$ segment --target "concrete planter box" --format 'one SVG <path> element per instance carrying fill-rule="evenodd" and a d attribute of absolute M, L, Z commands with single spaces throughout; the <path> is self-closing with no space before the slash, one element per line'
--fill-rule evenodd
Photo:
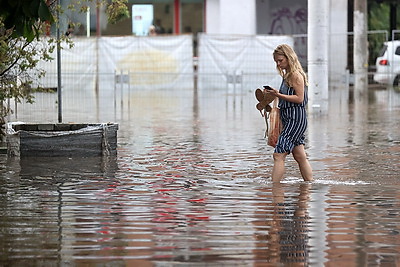
<path fill-rule="evenodd" d="M 7 150 L 8 156 L 35 156 L 39 157 L 62 156 L 110 156 L 117 154 L 117 136 L 118 124 L 111 123 L 97 124 L 37 124 L 15 123 L 7 123 Z"/>

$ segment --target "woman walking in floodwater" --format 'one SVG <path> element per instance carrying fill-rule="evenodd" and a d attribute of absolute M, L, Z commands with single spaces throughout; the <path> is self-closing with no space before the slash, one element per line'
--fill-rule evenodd
<path fill-rule="evenodd" d="M 272 182 L 280 182 L 283 177 L 285 170 L 285 159 L 288 154 L 292 153 L 299 166 L 300 171 L 304 181 L 312 181 L 312 169 L 307 158 L 304 147 L 305 141 L 305 132 L 307 128 L 307 118 L 306 107 L 308 100 L 307 88 L 308 80 L 306 75 L 298 59 L 297 55 L 289 45 L 283 44 L 277 46 L 273 53 L 273 58 L 276 63 L 276 67 L 283 80 L 281 85 L 279 91 L 273 88 L 265 89 L 267 93 L 271 94 L 279 98 L 279 108 L 283 127 L 273 154 L 274 164 L 272 174 Z"/>

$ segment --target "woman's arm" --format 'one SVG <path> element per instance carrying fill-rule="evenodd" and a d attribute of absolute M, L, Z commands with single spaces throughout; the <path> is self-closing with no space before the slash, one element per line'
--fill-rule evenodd
<path fill-rule="evenodd" d="M 292 87 L 294 90 L 295 94 L 293 95 L 288 95 L 279 93 L 279 91 L 275 89 L 271 90 L 267 90 L 267 92 L 277 97 L 286 101 L 291 102 L 298 104 L 302 103 L 304 99 L 304 80 L 302 76 L 299 72 L 295 72 L 292 76 Z"/>

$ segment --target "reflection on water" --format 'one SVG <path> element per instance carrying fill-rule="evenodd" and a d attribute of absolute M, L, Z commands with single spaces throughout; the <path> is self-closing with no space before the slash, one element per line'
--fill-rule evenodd
<path fill-rule="evenodd" d="M 288 156 L 286 176 L 281 184 L 273 185 L 269 177 L 272 165 L 272 148 L 267 147 L 263 138 L 264 123 L 255 107 L 255 101 L 252 90 L 235 95 L 231 92 L 201 92 L 196 99 L 190 94 L 172 94 L 151 104 L 154 99 L 151 95 L 133 96 L 132 105 L 123 112 L 116 122 L 120 124 L 118 158 L 35 158 L 7 159 L 5 155 L 0 156 L 0 234 L 0 266 L 276 266 L 395 266 L 400 264 L 400 184 L 399 180 L 400 164 L 400 94 L 390 89 L 372 91 L 367 104 L 361 105 L 349 101 L 347 90 L 332 90 L 328 116 L 310 116 L 307 150 L 316 180 L 311 184 L 302 182 L 295 160 Z"/>
<path fill-rule="evenodd" d="M 309 238 L 309 204 L 311 184 L 301 184 L 297 187 L 292 188 L 297 195 L 293 195 L 289 200 L 285 195 L 285 187 L 283 184 L 275 185 L 271 188 L 266 188 L 260 197 L 265 198 L 272 192 L 272 201 L 266 205 L 262 205 L 256 213 L 258 220 L 253 222 L 255 226 L 255 232 L 256 244 L 258 248 L 254 252 L 256 261 L 273 263 L 277 265 L 280 263 L 301 263 L 304 265 L 310 261 L 310 257 L 309 253 L 311 248 Z"/>

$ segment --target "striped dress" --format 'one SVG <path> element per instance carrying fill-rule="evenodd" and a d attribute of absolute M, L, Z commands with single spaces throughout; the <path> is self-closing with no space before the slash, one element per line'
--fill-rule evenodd
<path fill-rule="evenodd" d="M 298 104 L 279 99 L 279 104 L 281 120 L 282 120 L 283 128 L 274 151 L 276 153 L 291 153 L 295 146 L 301 145 L 305 145 L 305 132 L 307 128 L 307 118 L 306 107 L 308 100 L 307 87 L 305 87 L 304 94 L 304 99 L 302 103 Z M 283 80 L 279 92 L 283 94 L 290 95 L 294 95 L 295 93 L 294 89 L 289 87 Z"/>

